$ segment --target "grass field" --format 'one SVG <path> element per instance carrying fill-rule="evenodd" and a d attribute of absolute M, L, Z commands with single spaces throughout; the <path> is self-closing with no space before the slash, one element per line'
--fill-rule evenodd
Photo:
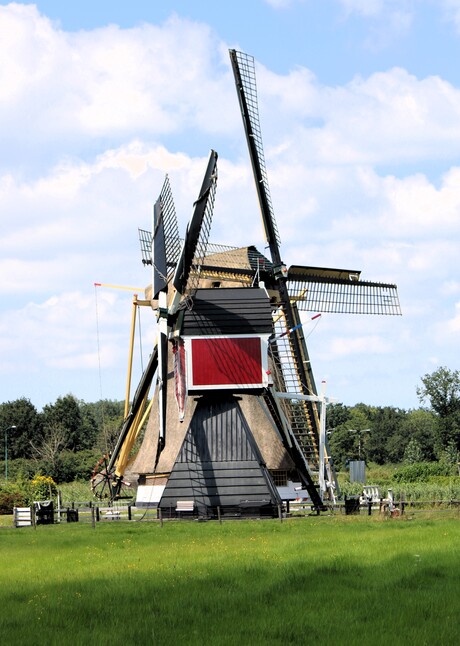
<path fill-rule="evenodd" d="M 164 523 L 104 522 L 92 528 L 90 524 L 66 524 L 17 529 L 0 529 L 2 564 L 0 572 L 0 637 L 3 645 L 120 644 L 197 645 L 347 644 L 395 645 L 400 644 L 457 644 L 460 609 L 460 520 L 454 515 L 440 519 L 382 519 L 378 517 L 311 517 L 283 521 L 231 521 L 223 523 L 175 522 Z"/>

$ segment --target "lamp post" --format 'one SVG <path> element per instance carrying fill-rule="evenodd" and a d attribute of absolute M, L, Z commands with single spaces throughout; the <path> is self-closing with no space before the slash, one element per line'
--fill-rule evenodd
<path fill-rule="evenodd" d="M 8 479 L 8 431 L 17 428 L 15 425 L 13 425 L 8 427 L 4 430 L 5 436 L 5 480 L 7 483 Z"/>
<path fill-rule="evenodd" d="M 366 433 L 371 431 L 371 429 L 367 428 L 369 429 L 356 430 L 352 429 L 348 429 L 350 433 L 357 433 L 358 435 L 358 455 L 360 461 L 361 459 L 361 437 L 362 433 Z"/>

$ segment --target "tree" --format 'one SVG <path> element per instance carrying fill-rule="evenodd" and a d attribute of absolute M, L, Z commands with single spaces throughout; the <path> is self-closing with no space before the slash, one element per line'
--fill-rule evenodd
<path fill-rule="evenodd" d="M 366 429 L 370 426 L 367 407 L 359 403 L 358 405 L 349 409 L 346 421 L 335 427 L 330 435 L 329 444 L 335 465 L 344 464 L 348 460 L 366 459 L 367 433 L 360 435 L 359 431 Z"/>
<path fill-rule="evenodd" d="M 442 448 L 446 448 L 450 443 L 454 443 L 457 448 L 460 448 L 460 371 L 456 370 L 452 371 L 445 367 L 440 367 L 431 374 L 427 374 L 422 377 L 422 386 L 417 387 L 417 394 L 422 404 L 428 400 L 433 411 L 438 415 L 440 422 L 438 427 L 439 435 L 439 440 Z"/>
<path fill-rule="evenodd" d="M 431 374 L 427 374 L 422 377 L 422 386 L 417 387 L 417 394 L 422 404 L 428 399 L 432 409 L 442 418 L 445 418 L 455 414 L 459 411 L 460 405 L 460 370 L 451 371 L 445 367 L 440 367 Z"/>
<path fill-rule="evenodd" d="M 99 429 L 92 408 L 85 404 L 84 402 L 80 401 L 79 404 L 81 419 L 80 434 L 79 443 L 80 449 L 87 449 L 91 448 L 95 445 L 98 435 Z"/>
<path fill-rule="evenodd" d="M 92 446 L 97 447 L 100 452 L 105 453 L 112 451 L 119 434 L 124 418 L 124 402 L 120 401 L 106 400 L 101 400 L 94 403 L 88 403 L 80 402 L 80 408 L 86 426 L 92 425 L 96 433 L 93 437 Z"/>
<path fill-rule="evenodd" d="M 57 398 L 55 405 L 46 405 L 43 409 L 43 419 L 44 435 L 46 436 L 48 432 L 54 433 L 53 429 L 60 429 L 64 431 L 65 439 L 62 448 L 77 451 L 87 447 L 87 439 L 84 435 L 83 430 L 83 422 L 79 404 L 75 397 L 69 394 L 64 397 Z"/>
<path fill-rule="evenodd" d="M 422 453 L 422 461 L 431 461 L 435 460 L 440 447 L 438 447 L 439 441 L 439 421 L 434 412 L 424 409 L 410 410 L 402 421 L 399 433 L 397 439 L 404 452 L 411 439 L 416 440 Z"/>
<path fill-rule="evenodd" d="M 21 458 L 29 458 L 31 455 L 31 440 L 39 445 L 43 436 L 43 427 L 41 417 L 33 404 L 27 398 L 22 398 L 13 401 L 4 403 L 0 405 L 0 431 L 12 426 L 17 427 L 8 431 L 8 455 L 10 459 Z"/>
<path fill-rule="evenodd" d="M 368 443 L 368 458 L 378 464 L 383 464 L 389 461 L 399 461 L 403 458 L 404 446 L 401 446 L 401 425 L 407 413 L 402 409 L 386 406 L 373 408 L 370 420 L 371 432 Z"/>
<path fill-rule="evenodd" d="M 423 461 L 423 453 L 421 448 L 418 442 L 415 438 L 411 438 L 405 449 L 404 454 L 404 463 L 409 464 L 419 463 Z"/>
<path fill-rule="evenodd" d="M 331 404 L 327 407 L 327 425 L 328 429 L 334 429 L 342 425 L 347 422 L 350 416 L 350 408 L 346 406 L 341 403 Z"/>
<path fill-rule="evenodd" d="M 31 442 L 32 447 L 35 453 L 36 459 L 45 464 L 45 469 L 51 473 L 54 473 L 59 465 L 60 455 L 67 443 L 68 439 L 66 429 L 62 426 L 53 422 L 46 426 L 44 436 L 40 444 L 35 445 L 35 444 Z"/>

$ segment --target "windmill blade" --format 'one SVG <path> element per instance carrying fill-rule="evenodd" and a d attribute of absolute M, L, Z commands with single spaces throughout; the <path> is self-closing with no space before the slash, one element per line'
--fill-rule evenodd
<path fill-rule="evenodd" d="M 156 345 L 150 357 L 149 362 L 142 376 L 132 402 L 128 415 L 125 419 L 108 466 L 109 470 L 115 465 L 122 447 L 145 398 L 148 393 L 158 366 L 158 349 Z"/>
<path fill-rule="evenodd" d="M 268 186 L 258 114 L 254 59 L 245 54 L 230 49 L 230 56 L 254 175 L 265 232 L 270 251 L 274 276 L 279 294 L 279 310 L 276 319 L 274 334 L 297 327 L 300 321 L 295 302 L 292 302 L 287 285 L 287 270 L 281 259 L 279 238 Z M 303 345 L 301 331 L 298 327 L 295 332 L 286 336 L 279 336 L 275 344 L 271 344 L 271 352 L 276 378 L 279 382 L 278 390 L 289 388 L 290 392 L 297 392 L 303 395 L 316 394 L 316 389 Z M 285 404 L 287 418 L 295 438 L 304 456 L 309 464 L 318 464 L 319 417 L 315 403 L 304 402 L 298 406 L 290 403 Z M 301 460 L 297 465 L 304 478 L 309 479 Z"/>
<path fill-rule="evenodd" d="M 154 284 L 153 297 L 159 299 L 158 318 L 158 390 L 159 436 L 158 455 L 164 448 L 166 440 L 167 379 L 168 371 L 168 327 L 177 311 L 182 297 L 186 291 L 190 289 L 190 275 L 198 276 L 200 265 L 204 260 L 211 225 L 217 176 L 217 152 L 211 151 L 205 175 L 192 217 L 188 226 L 173 278 L 174 293 L 168 308 L 168 299 L 167 295 L 168 281 L 167 271 L 172 259 L 170 246 L 169 251 L 169 263 L 166 231 L 172 230 L 171 217 L 171 208 L 165 210 L 163 218 L 163 205 L 171 205 L 171 199 L 160 200 L 155 204 L 154 215 L 155 223 L 152 250 L 154 271 Z"/>
<path fill-rule="evenodd" d="M 177 218 L 168 176 L 166 176 L 160 195 L 154 206 L 153 217 L 153 241 L 152 248 L 153 282 L 153 290 L 152 295 L 154 299 L 158 296 L 159 291 L 167 288 L 168 279 L 172 277 L 180 251 L 180 243 Z"/>
<path fill-rule="evenodd" d="M 152 298 L 157 299 L 159 291 L 167 288 L 167 284 L 175 269 L 180 251 L 180 240 L 176 213 L 168 176 L 166 175 L 162 189 L 153 209 L 153 223 L 152 232 L 139 229 L 139 238 L 143 265 L 153 265 L 152 288 Z"/>
<path fill-rule="evenodd" d="M 359 280 L 361 272 L 357 270 L 317 267 L 292 265 L 294 266 L 289 267 L 288 274 L 288 280 L 302 280 L 308 277 L 316 277 L 336 279 L 345 279 L 349 281 L 354 281 Z"/>
<path fill-rule="evenodd" d="M 169 315 L 174 314 L 179 304 L 180 298 L 187 290 L 194 286 L 188 283 L 193 270 L 194 277 L 197 282 L 201 265 L 205 257 L 207 244 L 211 225 L 214 203 L 217 178 L 217 153 L 212 150 L 210 156 L 198 199 L 197 199 L 192 217 L 188 225 L 181 251 L 173 279 L 173 285 L 176 291 L 174 298 L 169 308 Z"/>
<path fill-rule="evenodd" d="M 118 463 L 122 453 L 128 456 L 136 438 L 136 434 L 132 432 L 137 422 L 142 416 L 142 410 L 145 405 L 154 376 L 158 366 L 158 351 L 157 346 L 155 346 L 150 358 L 149 362 L 141 378 L 140 382 L 136 391 L 129 411 L 124 421 L 114 449 L 110 456 L 110 459 L 105 461 L 103 472 L 104 474 L 103 478 L 106 482 L 107 495 L 109 495 L 112 500 L 118 496 L 122 486 L 125 465 L 121 465 Z M 93 473 L 92 485 L 97 485 L 97 474 Z"/>
<path fill-rule="evenodd" d="M 300 477 L 305 487 L 309 492 L 313 505 L 317 509 L 321 509 L 323 506 L 321 498 L 312 476 L 309 465 L 305 457 L 305 452 L 301 447 L 295 433 L 287 420 L 283 425 L 283 419 L 284 415 L 279 402 L 276 397 L 272 388 L 268 388 L 264 393 L 263 398 L 269 412 L 277 429 L 283 445 L 296 466 Z"/>
<path fill-rule="evenodd" d="M 273 255 L 273 250 L 279 248 L 280 240 L 273 209 L 268 182 L 260 127 L 254 59 L 253 57 L 235 50 L 229 51 L 239 101 L 256 185 L 266 239 L 269 244 L 275 266 L 281 263 Z"/>
<path fill-rule="evenodd" d="M 330 313 L 367 314 L 380 315 L 402 315 L 396 285 L 359 280 L 360 273 L 347 270 L 322 269 L 310 267 L 293 266 L 289 268 L 287 285 L 290 298 L 296 303 L 298 310 Z"/>
<path fill-rule="evenodd" d="M 158 401 L 159 423 L 159 438 L 158 453 L 162 451 L 166 442 L 166 418 L 167 396 L 168 355 L 168 346 L 167 323 L 166 317 L 162 317 L 159 322 L 158 359 L 158 374 L 157 378 L 158 384 Z"/>

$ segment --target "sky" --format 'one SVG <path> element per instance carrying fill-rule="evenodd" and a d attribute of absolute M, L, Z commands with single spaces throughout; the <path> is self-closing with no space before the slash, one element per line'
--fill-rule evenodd
<path fill-rule="evenodd" d="M 260 115 L 268 176 L 285 263 L 361 270 L 361 279 L 397 283 L 403 315 L 387 317 L 326 314 L 304 325 L 315 380 L 327 382 L 327 395 L 349 406 L 359 402 L 410 409 L 420 406 L 416 390 L 423 376 L 443 366 L 460 369 L 460 0 L 283 0 L 183 1 L 39 0 L 34 4 L 0 2 L 0 221 L 0 403 L 27 397 L 38 409 L 69 393 L 84 401 L 124 399 L 133 293 L 141 294 L 151 277 L 141 261 L 137 228 L 151 229 L 152 206 L 168 173 L 183 234 L 212 148 L 219 153 L 219 175 L 211 239 L 220 244 L 266 248 L 228 54 L 231 47 L 255 56 Z M 134 388 L 153 346 L 156 330 L 153 310 L 141 307 L 134 361 Z M 95 282 L 132 288 L 94 287 Z"/>

